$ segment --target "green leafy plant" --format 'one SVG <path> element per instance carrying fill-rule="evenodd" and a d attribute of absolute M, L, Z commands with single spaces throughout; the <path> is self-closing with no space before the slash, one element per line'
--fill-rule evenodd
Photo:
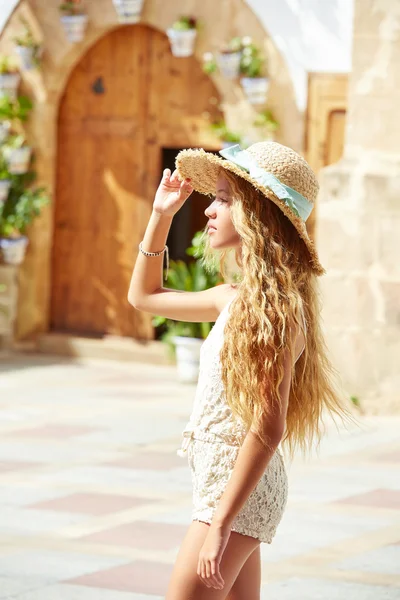
<path fill-rule="evenodd" d="M 205 267 L 202 261 L 204 253 L 204 236 L 203 232 L 197 232 L 192 241 L 192 246 L 187 249 L 186 253 L 195 259 L 188 264 L 181 260 L 170 262 L 166 284 L 168 288 L 193 292 L 202 291 L 211 288 L 223 282 L 216 265 Z M 191 337 L 196 338 L 205 339 L 212 328 L 213 323 L 197 323 L 176 321 L 159 316 L 153 317 L 153 325 L 164 329 L 161 340 L 168 344 L 170 351 L 174 352 L 174 347 L 172 339 L 175 336 Z"/>
<path fill-rule="evenodd" d="M 242 55 L 240 65 L 240 74 L 243 76 L 253 78 L 261 76 L 265 65 L 265 58 L 261 54 L 259 47 L 248 37 L 242 38 Z"/>
<path fill-rule="evenodd" d="M 0 56 L 0 75 L 13 74 L 17 72 L 18 71 L 18 67 L 17 66 L 11 58 L 6 56 Z"/>
<path fill-rule="evenodd" d="M 269 132 L 267 133 L 272 133 L 276 132 L 279 128 L 280 124 L 274 117 L 270 109 L 266 109 L 259 113 L 253 123 L 253 126 L 263 128 Z"/>
<path fill-rule="evenodd" d="M 266 60 L 257 44 L 248 36 L 242 37 L 234 37 L 226 44 L 219 49 L 219 54 L 241 53 L 240 64 L 240 76 L 253 78 L 262 76 L 266 69 Z M 203 70 L 208 74 L 212 74 L 218 70 L 218 64 L 213 52 L 207 52 L 203 54 Z"/>
<path fill-rule="evenodd" d="M 172 24 L 172 29 L 179 31 L 187 31 L 193 29 L 197 29 L 198 25 L 198 22 L 196 18 L 189 16 L 181 16 Z"/>
<path fill-rule="evenodd" d="M 12 100 L 9 96 L 5 95 L 6 96 L 0 97 L 0 121 L 26 121 L 31 110 L 33 106 L 31 100 L 27 97 L 23 96 L 19 96 L 16 100 Z"/>
<path fill-rule="evenodd" d="M 211 124 L 211 128 L 214 133 L 222 140 L 220 141 L 236 144 L 241 144 L 242 138 L 240 134 L 233 132 L 227 128 L 225 121 L 223 119 Z"/>
<path fill-rule="evenodd" d="M 0 153 L 0 180 L 10 180 L 12 177 L 8 169 L 7 163 L 4 157 Z"/>
<path fill-rule="evenodd" d="M 59 8 L 62 13 L 66 16 L 76 16 L 84 14 L 83 3 L 79 0 L 67 0 L 62 2 Z"/>
<path fill-rule="evenodd" d="M 22 175 L 8 175 L 12 182 L 8 198 L 0 210 L 0 237 L 10 238 L 11 237 L 18 237 L 25 232 L 27 227 L 36 217 L 40 215 L 42 209 L 50 200 L 45 188 L 32 186 L 36 176 L 32 171 Z"/>

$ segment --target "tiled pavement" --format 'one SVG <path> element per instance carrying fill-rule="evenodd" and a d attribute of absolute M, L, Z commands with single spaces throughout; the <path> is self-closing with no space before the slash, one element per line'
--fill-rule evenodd
<path fill-rule="evenodd" d="M 194 388 L 176 383 L 174 367 L 99 361 L 71 362 L 43 357 L 27 356 L 0 363 L 0 599 L 37 600 L 155 600 L 163 597 L 180 541 L 191 518 L 191 481 L 186 461 L 176 455 L 181 433 L 190 412 Z M 330 426 L 319 453 L 306 463 L 297 458 L 289 469 L 290 492 L 287 510 L 272 546 L 263 545 L 263 599 L 296 600 L 400 600 L 400 417 L 385 418 L 361 418 L 361 427 L 339 433 Z"/>

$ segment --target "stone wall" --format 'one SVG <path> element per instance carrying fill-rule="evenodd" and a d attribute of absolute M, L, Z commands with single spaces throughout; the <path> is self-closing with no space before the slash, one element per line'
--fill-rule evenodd
<path fill-rule="evenodd" d="M 19 16 L 24 16 L 29 22 L 38 39 L 43 41 L 44 49 L 42 70 L 25 74 L 21 91 L 33 97 L 35 108 L 27 129 L 28 137 L 35 148 L 36 164 L 40 183 L 48 188 L 54 199 L 53 206 L 57 199 L 54 195 L 56 179 L 55 163 L 57 132 L 57 120 L 59 103 L 72 69 L 89 48 L 112 28 L 118 26 L 117 16 L 111 0 L 98 0 L 88 3 L 89 26 L 83 43 L 72 45 L 67 42 L 59 20 L 58 2 L 49 2 L 45 0 L 23 0 L 15 10 L 3 31 L 0 41 L 0 53 L 13 53 L 13 38 L 20 30 Z M 262 45 L 269 58 L 269 67 L 272 80 L 269 105 L 282 125 L 278 140 L 301 151 L 303 140 L 303 118 L 296 105 L 292 83 L 285 64 L 279 52 L 248 5 L 240 0 L 221 1 L 205 0 L 201 3 L 196 0 L 188 0 L 185 4 L 185 12 L 195 14 L 205 23 L 196 46 L 196 55 L 201 62 L 204 51 L 217 49 L 220 43 L 228 40 L 235 35 L 250 35 Z M 29 338 L 49 329 L 49 309 L 51 297 L 51 258 L 53 210 L 50 206 L 35 223 L 29 232 L 30 244 L 25 262 L 21 269 L 17 332 L 19 338 Z M 239 85 L 215 75 L 215 83 L 223 98 L 223 108 L 228 125 L 233 130 L 243 131 L 254 117 L 254 110 L 245 99 Z M 163 31 L 180 15 L 182 4 L 177 0 L 149 0 L 145 2 L 142 22 Z"/>
<path fill-rule="evenodd" d="M 400 102 L 400 6 L 397 0 L 356 0 L 353 60 L 353 71 L 350 81 L 349 107 L 345 150 L 343 161 L 322 170 L 317 239 L 322 262 L 328 271 L 322 282 L 324 302 L 324 317 L 328 341 L 342 376 L 348 395 L 356 395 L 366 411 L 374 413 L 400 412 L 400 266 L 399 259 L 400 217 L 400 122 L 397 115 Z"/>

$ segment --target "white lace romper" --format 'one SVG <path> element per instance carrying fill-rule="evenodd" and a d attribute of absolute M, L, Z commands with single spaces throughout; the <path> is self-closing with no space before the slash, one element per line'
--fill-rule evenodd
<path fill-rule="evenodd" d="M 201 347 L 199 376 L 192 414 L 188 423 L 183 432 L 183 442 L 178 454 L 182 456 L 188 455 L 188 460 L 192 475 L 193 491 L 193 506 L 192 519 L 207 523 L 211 523 L 216 508 L 230 478 L 242 443 L 246 434 L 246 430 L 243 423 L 234 418 L 226 400 L 221 376 L 220 351 L 223 344 L 225 323 L 227 319 L 232 298 L 219 315 L 209 335 Z M 236 532 L 257 538 L 262 542 L 271 543 L 283 515 L 287 500 L 288 490 L 288 480 L 281 448 L 278 446 L 259 482 L 234 520 L 231 529 Z"/>

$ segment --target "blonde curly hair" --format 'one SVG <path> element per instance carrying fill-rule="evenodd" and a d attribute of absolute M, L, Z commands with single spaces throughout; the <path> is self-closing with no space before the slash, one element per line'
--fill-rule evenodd
<path fill-rule="evenodd" d="M 263 416 L 274 411 L 274 406 L 280 405 L 279 387 L 284 375 L 284 351 L 288 348 L 293 362 L 293 328 L 297 325 L 303 328 L 303 314 L 306 325 L 306 348 L 293 367 L 285 431 L 282 442 L 292 457 L 298 447 L 305 455 L 317 440 L 318 446 L 324 430 L 323 415 L 325 408 L 334 419 L 339 416 L 342 422 L 355 421 L 352 413 L 344 404 L 338 391 L 337 374 L 328 357 L 320 323 L 321 308 L 316 275 L 312 270 L 308 250 L 293 226 L 280 209 L 249 183 L 222 168 L 221 173 L 228 182 L 232 193 L 231 216 L 233 224 L 241 239 L 241 249 L 236 251 L 236 260 L 241 272 L 237 295 L 230 308 L 230 316 L 225 327 L 224 343 L 221 352 L 222 377 L 228 403 L 234 416 L 242 420 L 248 428 L 256 426 L 256 431 L 262 443 L 268 447 L 268 440 L 263 437 L 259 425 Z M 206 237 L 204 264 L 215 263 L 215 251 L 211 249 Z M 222 275 L 226 276 L 226 267 L 229 251 L 217 253 Z"/>

